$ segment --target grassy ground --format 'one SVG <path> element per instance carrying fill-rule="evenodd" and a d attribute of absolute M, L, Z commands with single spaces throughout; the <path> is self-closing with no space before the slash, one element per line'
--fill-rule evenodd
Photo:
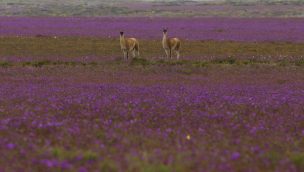
<path fill-rule="evenodd" d="M 62 58 L 73 60 L 73 58 L 90 57 L 99 57 L 95 60 L 100 61 L 118 58 L 122 56 L 118 39 L 113 39 L 77 37 L 14 37 L 0 37 L 0 58 L 9 57 L 20 57 L 20 59 L 28 57 L 39 59 L 59 60 Z M 184 41 L 182 43 L 182 59 L 189 60 L 198 60 L 231 57 L 241 59 L 252 59 L 277 60 L 297 58 L 303 57 L 304 51 L 304 43 L 276 42 L 261 42 L 257 43 L 247 42 L 239 42 L 225 41 L 221 42 L 217 41 Z M 160 40 L 140 40 L 140 45 L 141 57 L 151 60 L 152 59 L 159 59 L 164 56 L 164 52 L 162 48 Z"/>

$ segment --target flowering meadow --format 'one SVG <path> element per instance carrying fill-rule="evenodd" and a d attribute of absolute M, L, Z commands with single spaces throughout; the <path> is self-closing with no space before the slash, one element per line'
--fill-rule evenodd
<path fill-rule="evenodd" d="M 302 19 L 254 19 L 250 20 L 234 19 L 197 19 L 176 21 L 172 19 L 152 19 L 151 23 L 142 18 L 135 19 L 85 18 L 9 18 L 1 17 L 0 29 L 0 171 L 70 171 L 87 172 L 91 171 L 112 172 L 170 172 L 239 171 L 258 172 L 262 171 L 293 172 L 304 171 L 304 83 L 303 34 Z M 122 59 L 117 34 L 121 26 L 128 26 L 124 20 L 135 23 L 139 21 L 150 26 L 147 30 L 126 30 L 142 39 L 141 50 L 142 58 L 135 58 L 126 63 Z M 163 59 L 164 53 L 161 48 L 159 38 L 162 21 L 169 21 L 170 33 L 183 38 L 181 61 Z M 216 29 L 226 28 L 215 32 L 223 35 L 217 37 L 212 31 Z M 278 27 L 266 27 L 262 22 Z M 190 23 L 194 23 L 191 28 L 183 28 Z M 247 27 L 247 33 L 238 32 Z"/>
<path fill-rule="evenodd" d="M 173 67 L 153 67 L 149 69 L 138 67 L 130 67 L 123 64 L 113 67 L 66 67 L 62 66 L 56 67 L 48 66 L 40 68 L 23 67 L 1 68 L 0 110 L 1 114 L 0 141 L 2 155 L 0 161 L 1 171 L 39 171 L 43 170 L 52 171 L 92 171 L 96 170 L 107 171 L 224 171 L 303 171 L 304 128 L 303 123 L 304 104 L 303 69 L 286 67 L 274 68 L 270 66 L 261 68 L 251 67 L 236 67 L 210 66 L 189 74 L 182 73 L 180 69 Z"/>
<path fill-rule="evenodd" d="M 170 18 L 148 17 L 127 18 L 121 17 L 67 17 L 63 18 L 49 17 L 0 17 L 0 35 L 5 36 L 9 35 L 16 36 L 33 36 L 40 35 L 63 36 L 87 36 L 109 38 L 116 38 L 121 29 L 125 31 L 126 35 L 134 36 L 140 39 L 161 39 L 162 35 L 162 28 L 167 27 L 171 35 L 177 36 L 185 40 L 217 40 L 222 41 L 226 40 L 239 41 L 282 41 L 303 42 L 304 38 L 304 18 L 216 18 Z"/>

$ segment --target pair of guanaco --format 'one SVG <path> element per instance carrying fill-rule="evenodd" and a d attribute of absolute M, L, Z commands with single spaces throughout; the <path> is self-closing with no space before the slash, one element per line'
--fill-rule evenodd
<path fill-rule="evenodd" d="M 137 39 L 135 38 L 125 38 L 124 33 L 125 32 L 120 32 L 120 45 L 124 56 L 124 60 L 128 60 L 129 56 L 129 52 L 133 54 L 133 57 L 136 57 L 136 52 L 139 57 L 139 43 Z M 163 34 L 162 45 L 168 58 L 172 59 L 172 53 L 175 52 L 178 60 L 180 57 L 180 53 L 181 41 L 177 38 L 168 38 L 167 35 L 167 29 L 163 29 Z"/>

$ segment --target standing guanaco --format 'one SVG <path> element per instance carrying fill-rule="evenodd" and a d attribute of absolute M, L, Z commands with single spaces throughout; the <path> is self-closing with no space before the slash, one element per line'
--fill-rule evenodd
<path fill-rule="evenodd" d="M 168 38 L 167 33 L 167 29 L 163 29 L 163 35 L 162 44 L 167 56 L 167 58 L 172 58 L 172 52 L 174 51 L 176 53 L 177 57 L 178 60 L 180 57 L 180 53 L 181 41 L 177 38 Z"/>
<path fill-rule="evenodd" d="M 134 58 L 135 57 L 136 57 L 135 51 L 136 52 L 137 52 L 138 57 L 139 55 L 139 43 L 137 39 L 135 38 L 125 38 L 124 33 L 125 32 L 120 32 L 120 42 L 121 50 L 123 51 L 124 59 L 124 60 L 128 60 L 129 56 L 129 53 L 132 53 Z"/>

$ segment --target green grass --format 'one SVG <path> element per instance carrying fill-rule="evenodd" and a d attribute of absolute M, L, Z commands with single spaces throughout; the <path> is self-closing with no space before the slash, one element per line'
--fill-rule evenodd
<path fill-rule="evenodd" d="M 4 61 L 2 62 L 0 62 L 0 67 L 8 67 L 12 66 L 12 64 L 8 62 Z"/>
<path fill-rule="evenodd" d="M 51 154 L 56 158 L 60 160 L 72 160 L 78 157 L 83 157 L 81 158 L 85 161 L 97 160 L 98 156 L 98 154 L 90 150 L 67 150 L 63 148 L 59 147 L 55 147 L 51 149 Z"/>
<path fill-rule="evenodd" d="M 293 162 L 297 169 L 297 170 L 302 171 L 304 171 L 304 153 L 294 153 L 290 155 L 290 158 L 292 162 Z"/>
<path fill-rule="evenodd" d="M 167 172 L 176 171 L 174 170 L 173 170 L 172 166 L 166 165 L 160 162 L 148 162 L 147 160 L 138 158 L 136 157 L 129 157 L 129 170 L 128 168 L 127 172 L 139 171 L 137 172 Z"/>
<path fill-rule="evenodd" d="M 107 172 L 117 172 L 119 171 L 115 161 L 107 159 L 103 160 L 100 164 L 100 171 Z"/>

